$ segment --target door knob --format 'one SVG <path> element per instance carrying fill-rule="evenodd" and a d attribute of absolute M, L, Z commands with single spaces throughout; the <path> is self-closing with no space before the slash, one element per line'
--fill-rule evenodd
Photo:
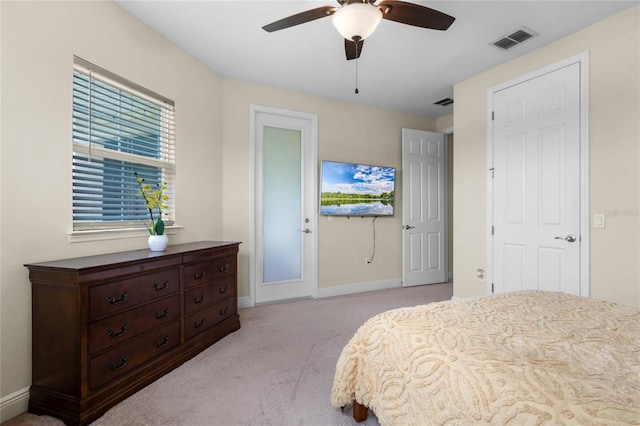
<path fill-rule="evenodd" d="M 306 228 L 301 232 L 306 233 L 307 233 L 307 234 L 312 232 L 310 229 Z"/>
<path fill-rule="evenodd" d="M 404 229 L 412 229 L 416 228 L 414 226 L 406 225 L 405 224 Z"/>
<path fill-rule="evenodd" d="M 576 236 L 572 234 L 569 234 L 565 237 L 556 236 L 555 239 L 561 239 L 571 243 L 575 242 L 577 240 Z"/>

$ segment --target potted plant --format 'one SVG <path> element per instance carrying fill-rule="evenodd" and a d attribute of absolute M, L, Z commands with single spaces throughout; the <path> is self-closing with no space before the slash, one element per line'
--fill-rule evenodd
<path fill-rule="evenodd" d="M 155 189 L 150 185 L 145 183 L 145 179 L 139 176 L 136 171 L 135 175 L 139 188 L 141 194 L 145 202 L 145 207 L 148 209 L 151 221 L 151 225 L 144 224 L 150 235 L 148 241 L 149 248 L 153 251 L 164 251 L 168 243 L 168 238 L 164 233 L 165 225 L 162 219 L 162 211 L 168 207 L 164 203 L 170 199 L 164 192 L 166 189 L 166 184 L 157 184 Z M 154 212 L 157 208 L 157 215 L 154 216 Z"/>

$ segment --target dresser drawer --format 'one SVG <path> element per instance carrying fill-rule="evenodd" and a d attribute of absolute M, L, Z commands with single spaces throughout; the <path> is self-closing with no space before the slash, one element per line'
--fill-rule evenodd
<path fill-rule="evenodd" d="M 227 276 L 235 276 L 236 260 L 235 256 L 227 256 L 203 262 L 189 265 L 184 267 L 184 283 L 186 288 Z"/>
<path fill-rule="evenodd" d="M 89 387 L 92 390 L 114 379 L 124 375 L 155 356 L 179 345 L 180 341 L 180 321 L 175 322 L 126 342 L 103 354 L 91 359 L 89 363 Z"/>
<path fill-rule="evenodd" d="M 176 268 L 123 280 L 103 285 L 90 288 L 89 293 L 89 306 L 90 316 L 92 319 L 100 316 L 117 312 L 134 306 L 137 304 L 159 298 L 179 291 L 179 269 Z"/>
<path fill-rule="evenodd" d="M 211 327 L 236 313 L 236 298 L 229 298 L 222 301 L 194 313 L 185 317 L 185 340 L 187 340 L 201 332 Z"/>
<path fill-rule="evenodd" d="M 90 354 L 93 354 L 108 347 L 130 339 L 142 333 L 170 322 L 180 317 L 180 296 L 177 294 L 171 297 L 159 300 L 132 310 L 126 311 L 96 322 L 90 325 L 89 338 L 89 344 Z"/>
<path fill-rule="evenodd" d="M 189 313 L 212 303 L 214 303 L 231 296 L 235 296 L 235 281 L 233 276 L 230 276 L 193 288 L 185 292 L 185 298 L 184 303 L 185 309 L 185 313 Z"/>

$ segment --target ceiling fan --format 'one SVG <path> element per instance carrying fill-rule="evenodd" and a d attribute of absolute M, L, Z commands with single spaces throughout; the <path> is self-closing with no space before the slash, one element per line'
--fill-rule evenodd
<path fill-rule="evenodd" d="M 345 51 L 347 60 L 357 59 L 361 53 L 364 40 L 371 35 L 381 20 L 385 19 L 409 25 L 436 30 L 447 30 L 454 21 L 454 17 L 430 8 L 398 0 L 384 0 L 376 5 L 376 0 L 337 0 L 339 7 L 325 6 L 305 11 L 276 21 L 262 27 L 266 32 L 273 32 L 329 16 L 333 16 L 333 22 L 339 32 L 345 39 Z"/>

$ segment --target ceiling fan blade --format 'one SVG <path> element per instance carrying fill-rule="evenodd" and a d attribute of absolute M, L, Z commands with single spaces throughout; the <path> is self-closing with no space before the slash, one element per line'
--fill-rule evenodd
<path fill-rule="evenodd" d="M 268 32 L 273 32 L 311 21 L 332 15 L 334 14 L 338 7 L 327 6 L 322 7 L 309 10 L 287 17 L 261 27 Z"/>
<path fill-rule="evenodd" d="M 360 57 L 362 50 L 364 40 L 354 41 L 345 39 L 345 47 L 346 59 L 349 60 L 355 59 Z"/>
<path fill-rule="evenodd" d="M 397 0 L 384 0 L 377 6 L 383 12 L 383 18 L 397 22 L 414 26 L 431 29 L 442 30 L 447 30 L 456 19 L 451 16 L 433 9 L 418 5 Z"/>

